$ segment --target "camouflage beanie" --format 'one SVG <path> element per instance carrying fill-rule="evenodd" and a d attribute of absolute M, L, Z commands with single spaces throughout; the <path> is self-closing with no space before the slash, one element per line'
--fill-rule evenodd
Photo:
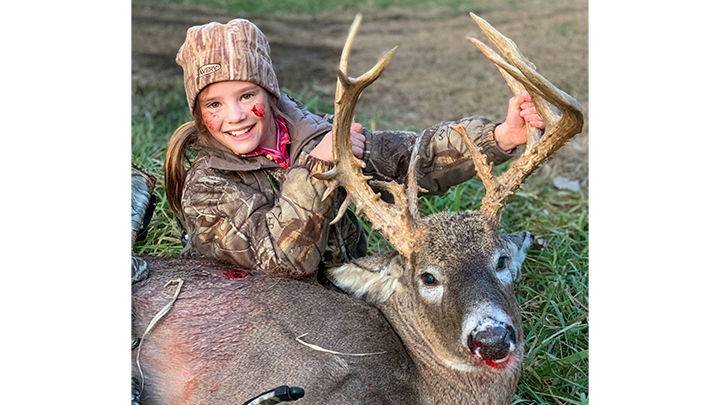
<path fill-rule="evenodd" d="M 270 46 L 263 33 L 250 21 L 243 19 L 235 19 L 224 25 L 216 22 L 188 28 L 186 40 L 177 53 L 176 62 L 183 68 L 186 95 L 191 114 L 195 106 L 195 99 L 202 89 L 213 83 L 231 80 L 240 80 L 254 83 L 262 87 L 277 98 L 279 98 L 279 86 L 270 57 Z"/>

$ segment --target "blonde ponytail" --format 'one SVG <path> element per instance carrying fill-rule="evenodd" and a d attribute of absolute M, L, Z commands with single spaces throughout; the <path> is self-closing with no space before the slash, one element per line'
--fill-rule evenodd
<path fill-rule="evenodd" d="M 184 124 L 177 129 L 172 136 L 169 142 L 165 162 L 165 182 L 166 194 L 170 207 L 177 217 L 182 218 L 181 201 L 186 172 L 185 167 L 185 161 L 189 163 L 189 159 L 185 152 L 186 148 L 198 139 L 198 129 L 195 121 L 191 121 Z"/>

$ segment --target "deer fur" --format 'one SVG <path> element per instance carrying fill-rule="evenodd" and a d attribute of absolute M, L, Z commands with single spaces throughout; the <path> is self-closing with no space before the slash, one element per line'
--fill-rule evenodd
<path fill-rule="evenodd" d="M 168 279 L 182 278 L 184 282 L 178 298 L 171 309 L 146 336 L 143 345 L 133 350 L 133 377 L 144 381 L 141 404 L 241 404 L 266 391 L 285 384 L 303 388 L 306 394 L 299 404 L 344 403 L 417 403 L 412 384 L 414 367 L 400 340 L 379 311 L 359 300 L 315 283 L 250 275 L 242 279 L 227 277 L 228 270 L 214 263 L 182 259 L 145 257 L 152 276 L 133 286 L 133 336 L 141 336 L 153 316 L 171 300 L 175 287 L 163 288 Z M 337 355 L 313 349 L 297 341 L 301 341 L 348 355 Z M 138 350 L 142 377 L 137 366 Z"/>

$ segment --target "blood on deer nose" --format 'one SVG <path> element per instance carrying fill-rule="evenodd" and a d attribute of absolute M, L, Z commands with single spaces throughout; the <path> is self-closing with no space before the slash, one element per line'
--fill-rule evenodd
<path fill-rule="evenodd" d="M 478 324 L 478 325 L 468 337 L 468 346 L 471 352 L 477 357 L 483 360 L 490 365 L 500 365 L 508 361 L 511 357 L 515 348 L 516 342 L 516 334 L 514 328 L 510 325 L 490 318 L 486 318 Z"/>

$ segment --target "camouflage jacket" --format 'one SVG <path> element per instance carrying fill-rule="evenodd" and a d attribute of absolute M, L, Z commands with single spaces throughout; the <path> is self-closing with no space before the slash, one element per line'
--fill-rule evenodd
<path fill-rule="evenodd" d="M 362 227 L 349 211 L 336 225 L 329 225 L 343 199 L 338 193 L 321 202 L 327 184 L 314 178 L 312 174 L 329 170 L 333 164 L 311 157 L 309 153 L 332 127 L 332 116 L 320 117 L 309 112 L 299 103 L 283 94 L 277 106 L 286 115 L 291 142 L 289 150 L 291 166 L 285 169 L 263 156 L 239 157 L 212 138 L 195 145 L 198 155 L 187 174 L 181 201 L 183 222 L 189 237 L 188 249 L 191 255 L 209 257 L 249 269 L 265 271 L 285 277 L 300 278 L 313 276 L 320 266 L 332 266 L 366 254 L 366 245 Z M 493 135 L 496 124 L 482 117 L 469 117 L 456 122 L 444 122 L 427 129 L 420 134 L 401 131 L 365 131 L 366 142 L 363 160 L 367 163 L 366 173 L 384 180 L 405 181 L 410 155 L 415 143 L 420 141 L 419 184 L 433 194 L 442 193 L 452 186 L 472 178 L 475 174 L 472 161 L 458 133 L 449 129 L 449 125 L 464 125 L 473 140 L 493 163 L 498 164 L 512 157 L 496 146 Z"/>

